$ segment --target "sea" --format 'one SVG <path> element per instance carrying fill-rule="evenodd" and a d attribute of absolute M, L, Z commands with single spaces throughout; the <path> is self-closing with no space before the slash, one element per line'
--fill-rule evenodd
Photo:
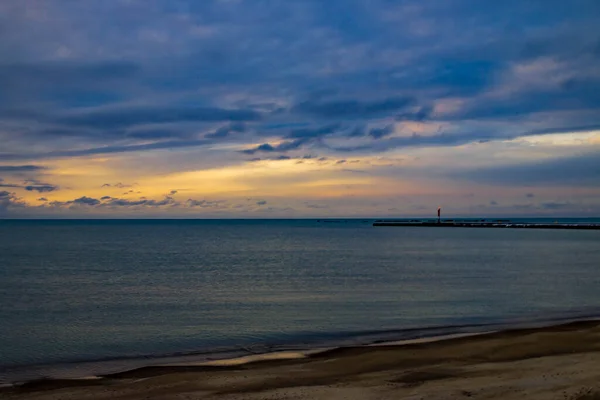
<path fill-rule="evenodd" d="M 326 348 L 459 333 L 477 332 L 600 317 L 600 231 L 524 229 L 372 227 L 373 219 L 344 220 L 0 220 L 0 385 L 47 378 L 73 378 L 106 374 L 152 365 L 188 361 L 210 360 L 284 350 Z M 600 223 L 600 219 L 558 220 L 558 222 Z M 520 222 L 556 222 L 552 220 L 520 218 Z"/>

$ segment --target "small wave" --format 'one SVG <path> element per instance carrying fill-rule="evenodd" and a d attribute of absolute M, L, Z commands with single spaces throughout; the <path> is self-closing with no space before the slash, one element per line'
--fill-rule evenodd
<path fill-rule="evenodd" d="M 9 387 L 14 384 L 42 379 L 83 380 L 100 379 L 104 376 L 150 367 L 191 367 L 195 366 L 222 367 L 241 365 L 248 363 L 273 360 L 300 359 L 332 349 L 348 347 L 398 345 L 416 344 L 478 335 L 511 329 L 540 328 L 574 322 L 600 320 L 599 314 L 587 314 L 574 316 L 557 316 L 553 318 L 525 319 L 485 324 L 439 326 L 407 329 L 321 334 L 315 334 L 315 340 L 291 343 L 258 343 L 248 346 L 238 346 L 226 348 L 207 349 L 191 352 L 182 352 L 156 356 L 149 355 L 130 358 L 118 358 L 48 365 L 24 366 L 9 368 L 0 368 L 0 388 Z"/>

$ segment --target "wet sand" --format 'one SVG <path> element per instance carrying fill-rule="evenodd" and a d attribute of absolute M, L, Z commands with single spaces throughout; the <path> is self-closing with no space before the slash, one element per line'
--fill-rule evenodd
<path fill-rule="evenodd" d="M 527 399 L 600 400 L 600 321 L 586 321 L 545 328 L 508 331 L 422 343 L 342 348 L 306 355 L 290 354 L 261 361 L 245 363 L 234 362 L 227 365 L 176 365 L 144 368 L 112 375 L 93 380 L 60 381 L 56 380 L 39 381 L 0 391 L 0 399 L 72 400 L 89 399 L 314 399 Z"/>

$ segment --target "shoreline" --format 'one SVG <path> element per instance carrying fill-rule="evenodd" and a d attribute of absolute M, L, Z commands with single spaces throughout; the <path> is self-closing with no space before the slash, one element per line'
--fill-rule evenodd
<path fill-rule="evenodd" d="M 0 394 L 16 398 L 26 398 L 33 394 L 43 394 L 52 400 L 53 393 L 66 391 L 85 392 L 103 391 L 119 387 L 129 390 L 130 386 L 153 386 L 153 382 L 176 381 L 196 375 L 206 378 L 220 379 L 238 377 L 241 373 L 254 376 L 254 380 L 273 379 L 273 371 L 301 371 L 312 366 L 326 369 L 317 373 L 297 378 L 311 387 L 321 387 L 321 383 L 404 368 L 417 369 L 417 373 L 427 366 L 438 366 L 445 363 L 465 365 L 475 361 L 489 363 L 498 362 L 502 363 L 586 355 L 595 366 L 600 367 L 600 321 L 596 318 L 536 327 L 507 329 L 498 331 L 449 335 L 361 345 L 308 350 L 303 352 L 276 352 L 239 357 L 232 359 L 148 366 L 120 372 L 93 377 L 89 376 L 76 379 L 46 379 L 29 381 L 15 386 L 0 388 Z M 298 387 L 289 383 L 276 385 L 279 389 Z M 241 389 L 241 393 L 256 393 L 257 389 Z M 272 387 L 266 383 L 259 387 Z M 600 385 L 600 371 L 598 371 L 598 382 Z M 294 381 L 293 377 L 281 379 Z M 435 382 L 447 379 L 435 378 Z M 478 354 L 478 350 L 487 354 Z"/>
<path fill-rule="evenodd" d="M 274 343 L 255 343 L 243 346 L 220 347 L 195 351 L 155 355 L 126 356 L 113 358 L 68 361 L 0 367 L 0 391 L 4 388 L 26 385 L 32 382 L 62 381 L 66 383 L 92 377 L 103 377 L 127 373 L 148 368 L 184 366 L 219 366 L 237 363 L 244 359 L 259 362 L 277 357 L 282 353 L 288 353 L 292 359 L 304 358 L 304 355 L 314 354 L 333 349 L 356 348 L 375 346 L 401 345 L 430 342 L 513 330 L 549 328 L 571 323 L 600 321 L 600 314 L 580 312 L 574 315 L 558 314 L 553 317 L 537 318 L 522 318 L 484 323 L 427 326 L 402 329 L 389 329 L 329 334 L 325 333 L 323 338 L 304 342 Z"/>

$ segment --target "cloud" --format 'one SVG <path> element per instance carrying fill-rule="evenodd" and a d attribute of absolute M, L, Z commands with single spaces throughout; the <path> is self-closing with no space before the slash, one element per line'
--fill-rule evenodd
<path fill-rule="evenodd" d="M 595 161 L 583 154 L 568 160 L 539 160 L 540 154 L 566 154 L 557 146 L 519 148 L 519 164 L 512 158 L 489 157 L 480 171 L 474 171 L 480 160 L 465 154 L 458 146 L 490 142 L 475 151 L 496 146 L 491 142 L 538 134 L 600 130 L 600 43 L 597 32 L 598 6 L 596 0 L 583 0 L 575 7 L 564 7 L 564 1 L 526 2 L 515 0 L 485 4 L 472 0 L 449 0 L 445 2 L 366 1 L 287 2 L 207 1 L 95 2 L 85 8 L 71 7 L 60 1 L 49 0 L 32 7 L 24 1 L 1 7 L 0 64 L 0 161 L 19 165 L 0 165 L 1 185 L 28 198 L 52 190 L 53 184 L 23 182 L 19 175 L 51 182 L 55 173 L 76 199 L 96 192 L 84 192 L 80 178 L 63 170 L 105 157 L 93 186 L 109 181 L 114 190 L 113 176 L 134 177 L 152 186 L 165 172 L 176 173 L 236 165 L 252 169 L 259 175 L 265 164 L 244 165 L 243 159 L 281 160 L 278 166 L 290 167 L 304 179 L 318 179 L 303 173 L 317 162 L 300 159 L 298 153 L 316 152 L 324 170 L 350 153 L 366 159 L 387 151 L 419 153 L 422 172 L 409 187 L 416 188 L 443 173 L 456 185 L 469 185 L 466 191 L 477 192 L 482 184 L 495 190 L 506 187 L 545 187 L 544 195 L 559 187 L 583 187 L 590 192 L 598 183 Z M 67 206 L 126 210 L 153 206 L 163 200 L 109 198 L 95 206 L 73 203 Z M 364 164 L 375 184 L 384 166 Z M 434 153 L 460 162 L 441 169 Z M 283 184 L 269 181 L 269 192 L 277 196 Z M 332 181 L 345 172 L 343 165 L 328 172 Z M 191 208 L 174 199 L 162 208 Z M 593 151 L 596 142 L 579 146 L 582 152 Z M 58 159 L 49 170 L 39 166 L 51 159 Z M 256 185 L 252 196 L 264 195 Z"/>
<path fill-rule="evenodd" d="M 265 153 L 274 152 L 286 152 L 298 149 L 305 145 L 319 141 L 325 137 L 333 135 L 337 133 L 342 129 L 342 125 L 338 123 L 316 128 L 311 128 L 293 129 L 283 137 L 285 140 L 275 145 L 265 143 L 252 148 L 240 151 L 243 153 L 250 155 L 261 152 Z"/>
<path fill-rule="evenodd" d="M 63 150 L 35 153 L 0 153 L 0 157 L 8 160 L 29 159 L 45 159 L 71 157 L 81 157 L 94 155 L 122 153 L 168 149 L 182 149 L 195 147 L 210 144 L 208 140 L 200 139 L 198 140 L 184 140 L 160 142 L 144 144 L 130 145 L 95 147 L 78 150 Z"/>
<path fill-rule="evenodd" d="M 527 193 L 526 196 L 528 198 L 533 198 L 536 196 L 532 193 Z"/>
<path fill-rule="evenodd" d="M 264 153 L 279 152 L 285 152 L 298 149 L 299 148 L 306 143 L 310 142 L 310 139 L 306 139 L 298 139 L 291 141 L 285 141 L 280 143 L 276 145 L 272 145 L 268 143 L 262 144 L 250 149 L 242 150 L 242 153 L 251 155 L 262 152 Z"/>
<path fill-rule="evenodd" d="M 1 183 L 5 181 L 0 178 L 0 187 L 15 188 L 19 188 L 24 189 L 27 191 L 35 191 L 41 193 L 52 192 L 60 189 L 59 186 L 46 183 L 33 179 L 29 179 L 24 181 L 25 184 L 21 184 Z"/>
<path fill-rule="evenodd" d="M 227 206 L 226 204 L 227 202 L 223 200 L 210 201 L 208 200 L 202 200 L 188 199 L 185 204 L 188 207 L 195 208 L 193 207 L 206 208 L 226 208 Z"/>
<path fill-rule="evenodd" d="M 472 180 L 483 183 L 504 186 L 585 186 L 600 187 L 600 153 L 590 153 L 575 156 L 525 162 L 519 164 L 481 168 L 467 171 L 455 171 L 450 174 L 455 178 Z"/>
<path fill-rule="evenodd" d="M 5 213 L 9 211 L 9 209 L 14 208 L 21 208 L 26 206 L 23 200 L 15 195 L 16 194 L 11 192 L 5 191 L 0 191 L 0 215 Z"/>
<path fill-rule="evenodd" d="M 0 64 L 0 81 L 12 88 L 16 84 L 27 84 L 38 87 L 52 86 L 57 88 L 66 86 L 92 86 L 105 85 L 107 81 L 113 81 L 131 77 L 140 72 L 140 65 L 128 62 L 111 62 L 83 63 L 63 61 L 53 61 L 49 62 Z"/>
<path fill-rule="evenodd" d="M 24 186 L 24 189 L 28 191 L 35 191 L 41 193 L 53 192 L 59 189 L 59 186 L 48 184 L 37 184 L 35 185 L 30 185 Z"/>
<path fill-rule="evenodd" d="M 213 132 L 204 135 L 205 138 L 210 139 L 220 139 L 228 137 L 233 133 L 241 133 L 247 131 L 247 127 L 244 123 L 236 122 L 237 123 L 232 123 L 226 126 L 219 128 Z"/>
<path fill-rule="evenodd" d="M 432 106 L 422 106 L 417 109 L 403 112 L 396 114 L 395 119 L 398 121 L 415 121 L 420 122 L 430 118 L 434 110 Z"/>
<path fill-rule="evenodd" d="M 557 210 L 574 207 L 573 206 L 573 204 L 568 202 L 544 202 L 540 204 L 541 208 L 548 210 Z"/>
<path fill-rule="evenodd" d="M 133 200 L 118 198 L 112 198 L 103 204 L 109 206 L 124 207 L 135 207 L 139 206 L 148 207 L 158 207 L 170 205 L 178 205 L 178 203 L 172 198 L 168 196 L 161 200 L 146 199 Z"/>
<path fill-rule="evenodd" d="M 392 125 L 388 125 L 388 126 L 381 128 L 374 128 L 369 131 L 368 135 L 375 139 L 379 139 L 390 135 L 395 132 L 394 131 L 394 126 Z"/>
<path fill-rule="evenodd" d="M 294 157 L 286 155 L 275 155 L 277 156 L 255 157 L 247 161 L 253 162 L 264 161 L 281 161 L 296 160 L 296 163 L 303 163 L 309 160 L 323 161 L 325 160 L 320 160 L 316 159 L 316 157 L 308 155 L 303 156 L 299 157 Z M 246 151 L 241 151 L 244 153 Z"/>
<path fill-rule="evenodd" d="M 313 209 L 328 209 L 329 207 L 330 206 L 319 204 L 305 203 L 306 207 L 306 208 Z"/>
<path fill-rule="evenodd" d="M 105 183 L 100 186 L 103 187 L 107 187 L 124 188 L 130 188 L 135 186 L 136 184 L 137 183 L 130 184 L 126 184 L 119 182 L 115 184 Z"/>
<path fill-rule="evenodd" d="M 306 128 L 290 130 L 292 131 L 284 137 L 288 139 L 316 139 L 331 135 L 335 133 L 340 130 L 342 125 L 338 123 L 329 125 L 313 129 Z"/>
<path fill-rule="evenodd" d="M 294 108 L 295 112 L 308 115 L 319 118 L 341 118 L 348 119 L 365 118 L 377 116 L 384 116 L 403 109 L 414 104 L 416 99 L 409 97 L 390 97 L 382 100 L 366 101 L 360 101 L 355 99 L 331 101 L 308 101 L 297 104 Z"/>
<path fill-rule="evenodd" d="M 72 200 L 71 204 L 77 204 L 93 206 L 100 204 L 100 202 L 98 199 L 92 198 L 86 196 L 82 196 L 82 197 Z"/>
<path fill-rule="evenodd" d="M 262 118 L 261 114 L 253 110 L 247 109 L 226 109 L 206 107 L 184 107 L 162 106 L 149 106 L 139 107 L 122 108 L 75 113 L 58 119 L 57 122 L 68 126 L 104 129 L 118 129 L 143 124 L 157 124 L 175 122 L 208 122 L 231 121 L 257 121 Z"/>
<path fill-rule="evenodd" d="M 263 200 L 259 200 L 261 201 L 257 201 L 256 204 L 256 205 L 261 206 L 266 205 L 267 203 L 267 201 Z"/>
<path fill-rule="evenodd" d="M 0 172 L 12 173 L 25 172 L 36 172 L 47 169 L 47 167 L 40 166 L 36 165 L 20 165 L 14 166 L 4 165 L 0 165 Z"/>
<path fill-rule="evenodd" d="M 85 196 L 84 196 L 71 200 L 62 202 L 60 201 L 53 201 L 49 203 L 49 206 L 53 207 L 74 206 L 72 205 L 79 206 L 95 206 L 100 205 L 101 201 L 97 199 Z"/>

